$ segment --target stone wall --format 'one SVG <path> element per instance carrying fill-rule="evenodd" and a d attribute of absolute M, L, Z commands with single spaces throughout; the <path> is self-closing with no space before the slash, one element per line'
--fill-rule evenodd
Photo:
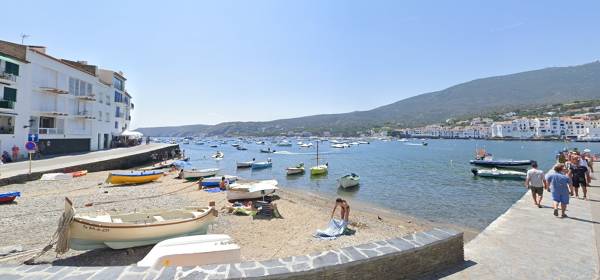
<path fill-rule="evenodd" d="M 46 173 L 67 172 L 82 170 L 87 170 L 90 172 L 121 169 L 127 169 L 153 163 L 152 154 L 162 154 L 166 152 L 169 156 L 172 150 L 179 150 L 179 145 L 170 145 L 150 151 L 135 154 L 82 164 L 68 165 L 62 168 L 45 170 L 40 172 L 33 172 L 30 174 L 24 174 L 0 179 L 0 186 L 36 180 L 40 179 L 42 175 Z"/>

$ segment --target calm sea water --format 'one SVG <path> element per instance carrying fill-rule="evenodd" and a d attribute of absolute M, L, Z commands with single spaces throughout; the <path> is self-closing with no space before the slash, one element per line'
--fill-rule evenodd
<path fill-rule="evenodd" d="M 329 162 L 329 174 L 321 177 L 312 177 L 308 174 L 297 176 L 286 176 L 284 168 L 304 162 L 307 168 L 315 165 L 316 148 L 300 148 L 296 143 L 291 147 L 282 147 L 252 144 L 242 144 L 249 150 L 240 152 L 229 144 L 222 144 L 217 148 L 211 148 L 207 145 L 184 144 L 180 145 L 190 157 L 193 165 L 200 168 L 220 167 L 222 174 L 236 175 L 243 178 L 260 179 L 276 179 L 285 187 L 311 191 L 328 195 L 345 197 L 373 204 L 416 217 L 436 222 L 451 223 L 478 229 L 482 229 L 504 212 L 527 191 L 521 181 L 500 180 L 476 178 L 472 175 L 468 161 L 473 158 L 476 147 L 484 147 L 498 159 L 530 159 L 537 160 L 544 171 L 552 167 L 555 152 L 565 147 L 591 148 L 593 152 L 600 151 L 600 143 L 580 143 L 501 141 L 451 140 L 430 140 L 428 146 L 418 146 L 396 141 L 387 142 L 377 141 L 344 149 L 330 148 L 330 142 L 323 142 L 320 146 L 320 156 L 323 162 Z M 255 157 L 257 161 L 265 161 L 268 157 L 272 158 L 273 168 L 261 170 L 236 169 L 236 161 L 248 161 Z M 343 190 L 337 187 L 336 179 L 351 172 L 361 175 L 360 187 L 350 190 Z M 218 150 L 224 152 L 224 160 L 216 161 L 209 157 Z M 260 153 L 259 149 L 268 147 L 278 151 L 273 154 Z"/>

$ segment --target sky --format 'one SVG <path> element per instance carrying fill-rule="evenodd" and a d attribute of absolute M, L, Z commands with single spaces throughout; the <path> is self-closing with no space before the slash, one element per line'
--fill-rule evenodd
<path fill-rule="evenodd" d="M 419 94 L 439 90 L 474 79 L 548 67 L 577 65 L 600 60 L 600 16 L 600 1 L 373 1 L 294 1 L 288 0 L 266 1 L 44 1 L 30 0 L 1 5 L 14 12 L 3 12 L 3 26 L 0 30 L 0 40 L 19 42 L 21 33 L 29 35 L 24 44 L 47 46 L 49 55 L 74 60 L 84 60 L 104 68 L 123 71 L 128 79 L 126 86 L 135 104 L 131 128 L 190 124 L 214 124 L 227 121 L 261 121 L 318 114 L 368 110 Z"/>

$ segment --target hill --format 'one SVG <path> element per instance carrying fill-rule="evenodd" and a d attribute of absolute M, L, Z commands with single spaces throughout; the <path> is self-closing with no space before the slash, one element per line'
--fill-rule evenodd
<path fill-rule="evenodd" d="M 328 131 L 350 135 L 358 131 L 364 131 L 374 127 L 392 124 L 393 126 L 411 127 L 441 122 L 449 118 L 458 118 L 530 108 L 542 105 L 594 99 L 600 98 L 600 61 L 576 66 L 547 68 L 507 75 L 479 79 L 456 85 L 440 91 L 425 93 L 370 110 L 338 114 L 326 114 L 262 122 L 227 122 L 211 126 L 205 125 L 196 125 L 172 127 L 141 128 L 137 130 L 149 136 L 185 136 L 205 134 L 210 135 L 276 135 L 283 132 L 294 131 L 306 131 L 315 132 Z"/>

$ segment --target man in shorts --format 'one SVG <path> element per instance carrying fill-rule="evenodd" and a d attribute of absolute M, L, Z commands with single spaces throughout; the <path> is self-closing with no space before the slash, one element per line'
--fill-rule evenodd
<path fill-rule="evenodd" d="M 578 156 L 574 156 L 571 161 L 571 165 L 570 165 L 568 174 L 570 178 L 574 188 L 575 196 L 579 199 L 579 189 L 581 186 L 583 193 L 583 199 L 587 199 L 587 185 L 591 182 L 591 178 L 588 167 L 581 164 L 581 158 Z"/>
<path fill-rule="evenodd" d="M 547 189 L 547 183 L 544 177 L 544 172 L 538 169 L 538 164 L 534 161 L 531 165 L 532 168 L 528 170 L 525 182 L 525 187 L 530 189 L 534 203 L 538 208 L 542 208 L 541 203 L 543 197 L 543 193 L 544 189 Z"/>
<path fill-rule="evenodd" d="M 563 164 L 556 164 L 553 168 L 555 172 L 547 174 L 545 178 L 549 187 L 550 185 L 553 200 L 554 216 L 558 216 L 558 206 L 560 203 L 561 213 L 562 211 L 561 218 L 567 217 L 566 213 L 567 207 L 569 203 L 569 195 L 573 193 L 573 188 L 571 183 L 570 178 L 562 173 L 565 168 Z"/>

